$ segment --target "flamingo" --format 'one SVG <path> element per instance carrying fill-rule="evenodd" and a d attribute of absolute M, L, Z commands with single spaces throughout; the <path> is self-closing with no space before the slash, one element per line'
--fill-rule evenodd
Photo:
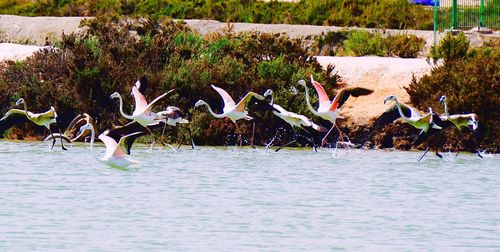
<path fill-rule="evenodd" d="M 291 126 L 296 135 L 295 128 L 301 129 L 308 133 L 312 137 L 313 147 L 316 151 L 316 145 L 314 142 L 314 136 L 305 128 L 310 128 L 319 132 L 326 132 L 329 130 L 322 126 L 316 124 L 311 120 L 305 116 L 292 112 L 286 110 L 281 106 L 277 104 L 274 104 L 273 96 L 273 92 L 271 89 L 267 89 L 263 96 L 266 97 L 270 97 L 269 105 L 269 109 L 277 116 L 283 120 Z M 282 147 L 287 146 L 297 141 L 298 140 L 294 140 L 275 150 L 279 151 Z"/>
<path fill-rule="evenodd" d="M 436 122 L 442 123 L 439 117 L 432 110 L 429 106 L 429 111 L 427 114 L 421 115 L 418 110 L 410 106 L 405 104 L 398 101 L 396 96 L 391 95 L 384 98 L 384 104 L 391 100 L 396 102 L 395 104 L 384 112 L 374 123 L 375 127 L 387 124 L 392 122 L 400 118 L 405 122 L 416 128 L 421 130 L 418 138 L 414 144 L 414 146 L 418 146 L 424 141 L 432 134 L 436 131 L 443 129 Z M 429 149 L 428 146 L 426 150 L 418 161 L 420 161 L 425 155 Z M 441 157 L 436 148 L 436 155 L 442 159 L 442 155 Z"/>
<path fill-rule="evenodd" d="M 84 124 L 80 129 L 80 133 L 82 133 L 86 130 L 90 130 L 91 134 L 90 147 L 91 152 L 95 160 L 101 163 L 105 164 L 114 168 L 124 169 L 133 164 L 137 164 L 138 162 L 134 160 L 129 158 L 129 155 L 127 155 L 127 150 L 130 150 L 131 143 L 135 140 L 136 136 L 141 134 L 144 132 L 136 132 L 126 135 L 122 137 L 117 141 L 107 135 L 107 132 L 100 134 L 98 138 L 105 144 L 106 148 L 106 154 L 102 158 L 98 158 L 94 152 L 93 147 L 95 135 L 95 131 L 92 124 Z"/>
<path fill-rule="evenodd" d="M 321 83 L 315 81 L 311 73 L 310 78 L 311 82 L 316 90 L 319 98 L 319 104 L 318 109 L 314 109 L 310 102 L 308 90 L 305 80 L 299 80 L 296 84 L 303 86 L 305 90 L 306 96 L 306 102 L 309 109 L 313 114 L 322 118 L 325 120 L 329 121 L 333 124 L 330 130 L 326 134 L 322 140 L 322 145 L 324 145 L 328 136 L 335 127 L 338 129 L 339 135 L 343 140 L 342 134 L 336 123 L 336 118 L 344 118 L 339 115 L 341 106 L 345 103 L 350 96 L 356 97 L 370 94 L 374 91 L 369 89 L 358 87 L 342 88 L 331 101 Z"/>
<path fill-rule="evenodd" d="M 459 114 L 449 115 L 447 107 L 446 98 L 446 96 L 441 96 L 439 101 L 444 105 L 445 115 L 440 115 L 440 119 L 450 121 L 460 132 L 464 126 L 474 131 L 477 130 L 478 126 L 478 117 L 477 115 L 473 113 L 465 114 Z"/>
<path fill-rule="evenodd" d="M 22 97 L 16 102 L 16 106 L 19 106 L 20 104 L 24 104 L 24 110 L 14 109 L 9 110 L 0 120 L 0 134 L 1 134 L 13 126 L 13 125 L 30 121 L 37 125 L 46 127 L 52 136 L 53 138 L 51 149 L 54 147 L 56 140 L 54 137 L 53 133 L 50 129 L 50 124 L 55 124 L 59 125 L 57 118 L 57 114 L 54 107 L 51 106 L 50 110 L 42 113 L 33 113 L 27 110 L 27 106 L 25 101 Z M 64 146 L 61 138 L 61 145 L 63 150 L 67 150 Z"/>
<path fill-rule="evenodd" d="M 123 112 L 123 103 L 122 96 L 118 92 L 114 92 L 110 97 L 110 99 L 118 98 L 119 102 L 119 107 L 120 113 L 124 118 L 135 121 L 145 127 L 148 125 L 157 123 L 160 119 L 157 114 L 151 111 L 152 106 L 159 100 L 167 95 L 175 89 L 172 89 L 167 92 L 161 95 L 148 104 L 145 99 L 141 100 L 140 102 L 136 101 L 136 106 L 134 111 L 132 115 L 128 115 Z M 135 85 L 134 88 L 135 90 Z"/>
<path fill-rule="evenodd" d="M 178 124 L 186 124 L 190 122 L 188 120 L 184 118 L 185 116 L 183 112 L 177 107 L 173 106 L 168 106 L 165 110 L 157 113 L 157 115 L 165 120 L 164 123 L 162 134 L 161 136 L 163 137 L 165 131 L 166 125 L 169 125 L 174 127 Z M 191 135 L 191 131 L 189 127 L 187 127 L 189 135 L 190 141 L 190 142 L 192 149 L 195 149 L 195 145 Z M 181 134 L 183 138 L 180 143 L 178 147 L 179 148 L 185 140 L 185 135 L 180 131 L 179 131 Z"/>
<path fill-rule="evenodd" d="M 477 130 L 478 126 L 478 119 L 477 115 L 473 113 L 465 114 L 459 114 L 449 115 L 446 102 L 446 96 L 441 96 L 439 100 L 444 106 L 445 113 L 440 115 L 437 119 L 435 116 L 433 122 L 438 126 L 443 129 L 447 128 L 448 126 L 453 125 L 457 128 L 460 135 L 463 143 L 465 142 L 462 133 L 462 128 L 467 128 L 473 131 Z M 431 129 L 429 132 L 416 140 L 416 144 L 419 144 L 429 137 L 438 131 Z M 480 150 L 477 150 L 477 155 L 481 158 L 483 158 L 481 154 Z M 460 152 L 458 150 L 456 157 Z"/>
<path fill-rule="evenodd" d="M 52 135 L 47 136 L 43 141 L 49 141 L 53 139 L 54 137 L 56 138 L 60 138 L 69 143 L 71 143 L 87 137 L 89 135 L 88 130 L 80 133 L 76 131 L 82 126 L 86 124 L 93 124 L 93 119 L 89 114 L 85 113 L 84 114 L 80 114 L 75 117 L 70 123 L 64 133 L 56 133 Z"/>
<path fill-rule="evenodd" d="M 259 100 L 265 100 L 264 97 L 254 92 L 249 92 L 236 104 L 232 98 L 224 89 L 211 85 L 211 87 L 217 91 L 223 99 L 224 103 L 223 114 L 218 114 L 214 113 L 210 106 L 206 102 L 202 100 L 198 100 L 195 105 L 195 107 L 206 106 L 210 114 L 216 118 L 229 118 L 234 124 L 240 135 L 240 146 L 242 145 L 241 132 L 236 122 L 241 119 L 250 120 L 254 119 L 248 115 L 248 111 L 245 110 L 246 105 L 250 100 L 253 96 Z"/>

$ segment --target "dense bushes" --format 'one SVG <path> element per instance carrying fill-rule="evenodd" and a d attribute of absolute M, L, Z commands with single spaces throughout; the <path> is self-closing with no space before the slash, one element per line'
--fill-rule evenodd
<path fill-rule="evenodd" d="M 481 145 L 497 152 L 500 145 L 500 85 L 500 48 L 497 44 L 487 45 L 482 48 L 470 50 L 468 42 L 463 33 L 456 36 L 449 34 L 440 42 L 433 55 L 438 55 L 444 58 L 444 64 L 432 70 L 431 74 L 423 77 L 418 81 L 414 80 L 407 90 L 411 97 L 411 103 L 422 110 L 426 110 L 430 105 L 438 112 L 443 113 L 443 107 L 438 102 L 440 95 L 447 95 L 449 114 L 466 113 L 476 113 L 479 117 L 481 126 L 480 130 L 476 135 L 481 141 Z M 452 146 L 459 142 L 461 137 L 454 128 L 450 127 L 447 145 Z M 466 134 L 466 143 L 464 147 L 472 151 L 474 147 L 472 134 Z"/>
<path fill-rule="evenodd" d="M 406 0 L 303 0 L 296 3 L 272 1 L 267 2 L 255 0 L 199 0 L 195 1 L 181 0 L 69 0 L 62 1 L 56 0 L 35 1 L 7 0 L 0 3 L 0 13 L 33 16 L 43 15 L 52 16 L 95 16 L 101 14 L 106 14 L 142 16 L 167 16 L 179 19 L 215 19 L 221 21 L 264 23 L 278 23 L 353 26 L 373 28 L 416 29 L 432 30 L 432 11 L 421 6 L 415 5 Z"/>
<path fill-rule="evenodd" d="M 190 125 L 198 144 L 224 144 L 225 136 L 233 131 L 233 126 L 229 121 L 214 119 L 203 109 L 194 109 L 193 106 L 198 99 L 204 99 L 218 112 L 222 106 L 222 101 L 218 94 L 209 87 L 213 84 L 225 88 L 236 100 L 251 90 L 261 93 L 270 87 L 276 92 L 276 103 L 281 103 L 290 110 L 305 113 L 302 104 L 303 96 L 294 96 L 288 91 L 290 86 L 311 73 L 330 89 L 336 84 L 336 76 L 331 77 L 302 48 L 300 40 L 293 40 L 281 35 L 252 33 L 236 35 L 228 31 L 224 34 L 212 34 L 202 38 L 182 24 L 166 21 L 158 22 L 145 19 L 133 20 L 106 20 L 99 18 L 86 21 L 88 28 L 83 34 L 64 35 L 57 48 L 44 50 L 22 62 L 3 62 L 0 67 L 0 106 L 3 114 L 18 97 L 25 97 L 31 111 L 42 111 L 53 105 L 57 110 L 65 126 L 76 113 L 86 112 L 96 118 L 99 130 L 105 129 L 122 119 L 118 112 L 118 102 L 109 100 L 110 94 L 117 91 L 124 95 L 124 111 L 129 114 L 133 108 L 133 103 L 129 95 L 132 84 L 139 76 L 146 75 L 150 81 L 146 96 L 151 99 L 172 88 L 176 89 L 175 93 L 159 103 L 158 109 L 168 104 L 177 106 L 187 112 L 192 121 Z M 262 113 L 257 116 L 260 127 L 268 125 L 268 129 L 257 132 L 258 139 L 266 140 L 277 126 L 276 119 L 268 113 Z M 242 129 L 249 130 L 249 125 L 241 124 Z"/>
<path fill-rule="evenodd" d="M 414 35 L 408 35 L 402 34 L 385 36 L 378 32 L 371 32 L 364 30 L 357 30 L 335 32 L 331 31 L 322 36 L 317 39 L 319 50 L 319 54 L 324 55 L 353 56 L 363 56 L 367 55 L 386 56 L 392 56 L 406 58 L 416 58 L 425 45 L 425 40 Z"/>

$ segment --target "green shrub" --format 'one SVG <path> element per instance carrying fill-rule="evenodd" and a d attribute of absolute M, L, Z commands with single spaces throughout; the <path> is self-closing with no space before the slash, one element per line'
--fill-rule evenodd
<path fill-rule="evenodd" d="M 497 152 L 500 145 L 500 102 L 499 98 L 500 90 L 500 48 L 477 49 L 476 53 L 468 55 L 463 51 L 466 45 L 460 37 L 457 45 L 447 46 L 454 43 L 444 43 L 439 47 L 444 51 L 439 51 L 440 55 L 445 55 L 446 59 L 444 65 L 433 69 L 430 75 L 425 76 L 418 80 L 414 80 L 406 90 L 410 95 L 412 104 L 422 110 L 426 110 L 430 105 L 437 112 L 444 112 L 442 106 L 438 101 L 441 95 L 447 95 L 449 114 L 476 113 L 479 117 L 480 129 L 476 134 L 483 148 L 488 148 L 492 151 Z M 461 137 L 452 125 L 447 136 L 447 146 L 454 146 L 461 141 Z M 465 133 L 466 142 L 464 148 L 474 152 L 473 134 Z M 452 41 L 458 41 L 454 37 Z M 447 37 L 449 42 L 451 37 Z"/>
<path fill-rule="evenodd" d="M 318 54 L 332 56 L 338 55 L 361 56 L 369 55 L 386 56 L 406 58 L 416 58 L 425 45 L 425 40 L 414 35 L 407 35 L 403 34 L 391 35 L 386 36 L 378 32 L 371 32 L 364 30 L 354 30 L 350 31 L 342 30 L 337 32 L 333 31 L 330 31 L 323 35 L 316 38 L 316 43 Z"/>
<path fill-rule="evenodd" d="M 387 55 L 387 49 L 384 45 L 382 36 L 380 34 L 376 33 L 371 34 L 370 32 L 363 30 L 354 30 L 350 32 L 348 39 L 345 42 L 345 54 L 351 56 L 357 56 L 372 55 L 383 56 Z"/>
<path fill-rule="evenodd" d="M 430 55 L 429 57 L 435 60 L 442 58 L 446 61 L 452 61 L 460 59 L 466 57 L 469 47 L 469 41 L 463 32 L 458 33 L 455 37 L 451 32 L 447 32 L 445 36 L 439 43 L 436 48 L 434 45 L 431 49 Z"/>

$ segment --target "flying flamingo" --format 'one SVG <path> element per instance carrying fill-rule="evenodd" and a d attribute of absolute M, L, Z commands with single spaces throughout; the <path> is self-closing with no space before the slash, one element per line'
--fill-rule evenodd
<path fill-rule="evenodd" d="M 292 112 L 286 110 L 281 106 L 274 103 L 273 97 L 273 93 L 271 89 L 267 89 L 263 96 L 266 97 L 270 97 L 270 100 L 268 104 L 270 110 L 277 116 L 283 120 L 290 125 L 295 135 L 297 135 L 295 130 L 296 128 L 301 129 L 308 133 L 312 139 L 313 147 L 316 151 L 316 145 L 314 142 L 314 136 L 306 128 L 321 132 L 326 132 L 329 130 L 322 126 L 316 124 L 311 120 L 305 116 Z M 283 147 L 287 146 L 297 141 L 296 139 L 276 149 L 277 152 Z"/>
<path fill-rule="evenodd" d="M 397 100 L 396 96 L 391 95 L 384 98 L 384 104 L 391 100 L 395 101 L 395 104 L 384 112 L 373 124 L 375 127 L 391 123 L 396 120 L 400 118 L 405 122 L 416 128 L 421 130 L 418 138 L 413 145 L 416 146 L 420 145 L 423 142 L 432 134 L 437 131 L 441 130 L 443 128 L 438 124 L 442 124 L 439 116 L 432 112 L 432 108 L 429 107 L 429 111 L 427 114 L 421 115 L 418 110 L 408 105 L 401 103 Z M 429 146 L 424 153 L 418 161 L 422 159 L 428 151 Z M 442 155 L 441 157 L 436 148 L 436 155 L 442 159 Z"/>
<path fill-rule="evenodd" d="M 138 163 L 136 160 L 130 159 L 127 153 L 130 149 L 131 144 L 137 135 L 143 134 L 143 132 L 135 132 L 124 136 L 120 138 L 118 142 L 112 138 L 108 136 L 106 132 L 100 134 L 98 138 L 105 144 L 106 148 L 106 154 L 102 158 L 98 158 L 94 152 L 93 149 L 95 134 L 94 128 L 92 124 L 84 124 L 80 129 L 80 134 L 86 130 L 90 130 L 91 134 L 90 146 L 91 152 L 95 160 L 101 163 L 105 164 L 114 168 L 118 168 L 123 169 L 128 167 L 129 165 Z"/>
<path fill-rule="evenodd" d="M 310 102 L 309 97 L 308 89 L 305 81 L 300 79 L 297 83 L 305 88 L 306 98 L 307 105 L 309 109 L 313 114 L 322 118 L 325 120 L 329 121 L 333 124 L 322 140 L 322 145 L 324 145 L 328 136 L 335 127 L 339 131 L 339 135 L 343 140 L 342 134 L 336 123 L 336 118 L 344 118 L 338 114 L 341 107 L 347 100 L 351 96 L 357 97 L 370 94 L 374 91 L 369 89 L 357 87 L 342 88 L 331 101 L 321 83 L 315 81 L 311 73 L 310 78 L 311 82 L 316 90 L 319 100 L 319 105 L 317 110 L 313 108 Z"/>
<path fill-rule="evenodd" d="M 136 99 L 136 106 L 134 111 L 132 115 L 128 115 L 123 112 L 123 101 L 121 96 L 118 92 L 114 92 L 110 97 L 112 99 L 116 98 L 119 99 L 119 107 L 120 113 L 124 118 L 135 121 L 145 127 L 148 125 L 157 123 L 160 119 L 157 114 L 151 111 L 152 106 L 158 101 L 162 98 L 169 94 L 171 92 L 175 90 L 173 88 L 167 92 L 163 94 L 156 98 L 148 104 L 145 98 L 141 95 L 137 95 L 138 99 Z M 135 85 L 133 88 L 133 92 L 138 91 Z"/>
<path fill-rule="evenodd" d="M 54 137 L 53 133 L 50 129 L 50 124 L 56 124 L 59 126 L 57 119 L 57 114 L 53 106 L 48 111 L 41 113 L 33 113 L 27 110 L 27 106 L 24 99 L 21 98 L 16 102 L 16 106 L 19 106 L 20 104 L 24 104 L 24 110 L 14 109 L 9 110 L 0 120 L 0 135 L 11 127 L 16 124 L 22 123 L 30 121 L 37 125 L 46 127 L 52 136 L 53 138 L 51 149 L 54 147 L 56 140 Z M 64 146 L 61 138 L 61 144 L 63 150 L 67 150 Z"/>
<path fill-rule="evenodd" d="M 242 145 L 241 132 L 236 122 L 236 121 L 241 119 L 250 120 L 254 119 L 248 115 L 248 111 L 245 110 L 246 105 L 252 97 L 254 97 L 260 100 L 265 100 L 264 97 L 254 92 L 249 92 L 236 104 L 232 98 L 224 89 L 211 85 L 213 89 L 214 89 L 219 93 L 222 98 L 224 102 L 223 114 L 218 114 L 214 113 L 210 106 L 204 101 L 200 100 L 196 102 L 195 107 L 198 107 L 204 105 L 206 106 L 210 114 L 216 118 L 224 118 L 228 117 L 234 124 L 240 135 L 240 146 Z"/>
<path fill-rule="evenodd" d="M 434 124 L 435 124 L 442 129 L 444 129 L 451 125 L 453 125 L 457 128 L 460 135 L 463 143 L 465 143 L 464 138 L 462 134 L 462 128 L 467 128 L 473 131 L 477 130 L 478 126 L 478 119 L 477 115 L 473 113 L 465 114 L 459 114 L 449 115 L 446 102 L 446 96 L 441 96 L 439 102 L 445 105 L 444 106 L 445 113 L 440 115 L 436 118 L 434 115 L 433 120 Z M 431 136 L 438 132 L 438 130 L 430 129 L 428 133 L 420 135 L 415 142 L 416 147 L 417 146 Z M 477 149 L 477 155 L 481 158 L 483 158 L 480 151 Z M 456 157 L 460 152 L 458 151 Z"/>

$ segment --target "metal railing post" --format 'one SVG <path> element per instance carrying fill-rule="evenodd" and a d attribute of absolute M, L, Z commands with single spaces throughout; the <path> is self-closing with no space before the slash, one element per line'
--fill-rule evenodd
<path fill-rule="evenodd" d="M 481 0 L 480 7 L 480 14 L 479 23 L 479 27 L 484 27 L 484 14 L 485 8 L 484 10 L 485 1 L 483 0 Z"/>
<path fill-rule="evenodd" d="M 434 46 L 438 45 L 437 44 L 437 38 L 438 20 L 438 0 L 434 0 L 434 15 L 433 19 L 434 23 L 433 30 L 434 28 Z"/>
<path fill-rule="evenodd" d="M 452 20 L 451 28 L 453 29 L 457 29 L 458 25 L 458 0 L 453 0 L 452 5 L 452 10 L 451 14 L 452 14 L 451 20 Z"/>

